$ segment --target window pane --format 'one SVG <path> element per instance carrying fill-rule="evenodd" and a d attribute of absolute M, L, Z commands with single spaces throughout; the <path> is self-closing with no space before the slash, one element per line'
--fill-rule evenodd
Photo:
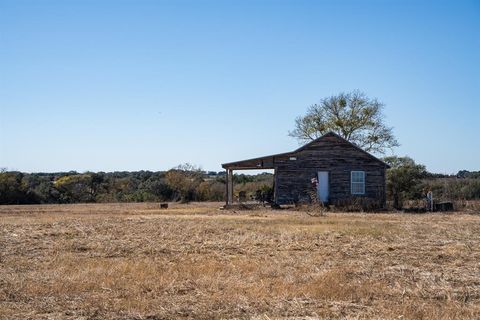
<path fill-rule="evenodd" d="M 365 192 L 365 172 L 363 171 L 351 171 L 351 193 L 354 194 L 364 194 Z"/>
<path fill-rule="evenodd" d="M 355 194 L 363 194 L 364 192 L 364 184 L 362 183 L 352 183 L 352 193 Z"/>
<path fill-rule="evenodd" d="M 364 182 L 364 172 L 362 171 L 352 171 L 351 175 L 352 183 L 359 182 Z"/>

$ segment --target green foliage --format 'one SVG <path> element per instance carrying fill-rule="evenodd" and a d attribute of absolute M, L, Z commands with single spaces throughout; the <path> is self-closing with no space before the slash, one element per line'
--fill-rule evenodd
<path fill-rule="evenodd" d="M 274 192 L 273 187 L 269 185 L 262 185 L 260 188 L 255 191 L 255 200 L 260 202 L 263 204 L 267 203 L 271 203 L 273 202 Z"/>
<path fill-rule="evenodd" d="M 197 188 L 198 196 L 198 201 L 223 201 L 225 196 L 225 184 L 214 180 L 202 181 Z"/>
<path fill-rule="evenodd" d="M 442 179 L 434 179 L 424 180 L 423 183 L 425 187 L 432 191 L 435 199 L 446 200 L 450 201 L 453 200 L 467 200 L 480 199 L 480 178 L 464 178 L 460 179 L 456 178 L 446 178 Z"/>
<path fill-rule="evenodd" d="M 195 167 L 189 164 L 185 164 L 170 170 L 166 174 L 166 181 L 168 186 L 172 189 L 174 194 L 174 198 L 176 201 L 187 202 L 199 200 L 195 191 L 203 181 L 203 174 L 200 168 Z"/>
<path fill-rule="evenodd" d="M 60 203 L 61 193 L 54 186 L 53 182 L 47 177 L 42 177 L 42 179 L 30 187 L 35 196 L 35 203 Z M 33 175 L 28 177 L 34 177 Z"/>
<path fill-rule="evenodd" d="M 19 172 L 0 172 L 0 204 L 26 204 L 34 202 L 32 198 L 32 194 L 28 191 L 28 186 L 24 180 L 24 174 Z"/>
<path fill-rule="evenodd" d="M 57 173 L 40 173 L 0 172 L 0 204 L 56 203 L 99 202 L 171 201 L 173 192 L 165 181 L 165 173 L 144 171 L 134 172 L 116 172 L 108 173 L 100 172 L 96 173 L 88 172 L 81 174 L 73 171 Z"/>
<path fill-rule="evenodd" d="M 255 177 L 251 175 L 241 174 L 234 174 L 233 177 L 233 183 L 236 184 L 243 184 L 250 183 L 255 181 Z"/>
<path fill-rule="evenodd" d="M 205 201 L 223 201 L 225 196 L 225 173 L 206 173 L 193 165 L 183 165 L 165 172 L 140 171 L 136 172 L 87 172 L 82 174 L 77 172 L 41 173 L 0 172 L 0 204 L 63 203 L 94 202 L 116 202 Z M 403 201 L 421 198 L 426 189 L 433 191 L 435 199 L 452 200 L 463 200 L 480 199 L 480 179 L 476 178 L 476 172 L 460 171 L 457 176 L 439 175 L 426 172 L 424 166 L 416 164 L 413 160 L 407 157 L 390 157 L 383 159 L 393 167 L 387 171 L 387 195 L 389 200 L 393 200 L 398 209 Z M 234 195 L 241 195 L 247 200 L 255 199 L 262 202 L 271 202 L 273 197 L 273 175 L 268 172 L 255 175 L 234 174 Z"/>
<path fill-rule="evenodd" d="M 399 210 L 402 206 L 403 199 L 419 199 L 422 195 L 422 188 L 421 179 L 426 176 L 426 169 L 424 165 L 416 164 L 414 160 L 408 157 L 402 157 L 393 156 L 382 159 L 392 167 L 387 170 L 387 197 L 393 200 L 393 206 Z"/>
<path fill-rule="evenodd" d="M 265 186 L 273 186 L 273 174 L 264 172 L 256 175 L 252 175 L 234 174 L 233 178 L 234 184 L 234 193 L 240 200 L 240 197 L 245 198 L 245 200 L 257 200 L 257 191 L 262 189 Z"/>
<path fill-rule="evenodd" d="M 223 201 L 225 196 L 225 172 L 206 172 L 190 164 L 184 164 L 165 172 L 138 171 L 134 172 L 91 172 L 79 173 L 74 171 L 53 173 L 42 173 L 0 172 L 0 204 L 58 203 L 101 202 L 131 202 L 190 201 Z M 264 173 L 255 176 L 243 175 L 234 175 L 235 190 L 244 190 L 252 199 L 254 193 L 262 184 L 273 184 L 272 174 Z"/>
<path fill-rule="evenodd" d="M 480 179 L 480 171 L 473 171 L 471 172 L 466 170 L 462 170 L 457 173 L 456 177 L 461 178 L 467 178 L 476 179 Z"/>
<path fill-rule="evenodd" d="M 319 104 L 312 105 L 308 110 L 306 115 L 302 117 L 297 117 L 295 121 L 295 128 L 289 134 L 303 142 L 307 142 L 315 139 L 331 131 L 354 143 L 366 151 L 378 153 L 384 153 L 386 149 L 390 149 L 399 145 L 393 134 L 392 129 L 384 124 L 384 117 L 382 111 L 384 105 L 376 99 L 370 99 L 363 93 L 358 91 L 354 91 L 349 93 L 343 93 L 323 99 Z"/>

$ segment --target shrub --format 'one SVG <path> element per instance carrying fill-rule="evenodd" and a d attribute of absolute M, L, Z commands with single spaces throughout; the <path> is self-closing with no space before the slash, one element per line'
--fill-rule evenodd
<path fill-rule="evenodd" d="M 254 199 L 259 202 L 263 204 L 268 203 L 273 203 L 274 191 L 272 186 L 266 185 L 264 185 L 255 191 L 255 195 Z"/>
<path fill-rule="evenodd" d="M 380 200 L 364 197 L 351 197 L 353 198 L 338 200 L 333 202 L 335 209 L 344 212 L 356 212 L 360 211 L 367 212 L 374 211 L 382 209 L 382 204 Z"/>

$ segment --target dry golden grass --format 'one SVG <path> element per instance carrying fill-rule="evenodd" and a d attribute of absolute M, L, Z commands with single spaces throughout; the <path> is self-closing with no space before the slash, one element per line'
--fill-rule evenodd
<path fill-rule="evenodd" d="M 245 318 L 268 319 L 284 318 L 401 319 L 467 319 L 480 318 L 480 215 L 448 214 L 409 215 L 393 214 L 329 214 L 325 217 L 311 217 L 301 212 L 260 210 L 240 211 L 218 211 L 219 204 L 172 205 L 168 210 L 160 210 L 157 204 L 107 204 L 91 205 L 0 206 L 0 319 L 96 319 Z"/>

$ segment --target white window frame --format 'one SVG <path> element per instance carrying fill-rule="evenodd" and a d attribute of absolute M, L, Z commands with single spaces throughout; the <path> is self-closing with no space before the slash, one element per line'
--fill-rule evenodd
<path fill-rule="evenodd" d="M 361 195 L 365 194 L 365 171 L 351 171 L 351 194 L 356 195 Z M 362 179 L 364 181 L 354 181 L 354 174 L 358 174 L 356 173 L 361 173 Z M 362 192 L 354 192 L 354 185 L 358 186 L 359 184 L 361 187 Z"/>

